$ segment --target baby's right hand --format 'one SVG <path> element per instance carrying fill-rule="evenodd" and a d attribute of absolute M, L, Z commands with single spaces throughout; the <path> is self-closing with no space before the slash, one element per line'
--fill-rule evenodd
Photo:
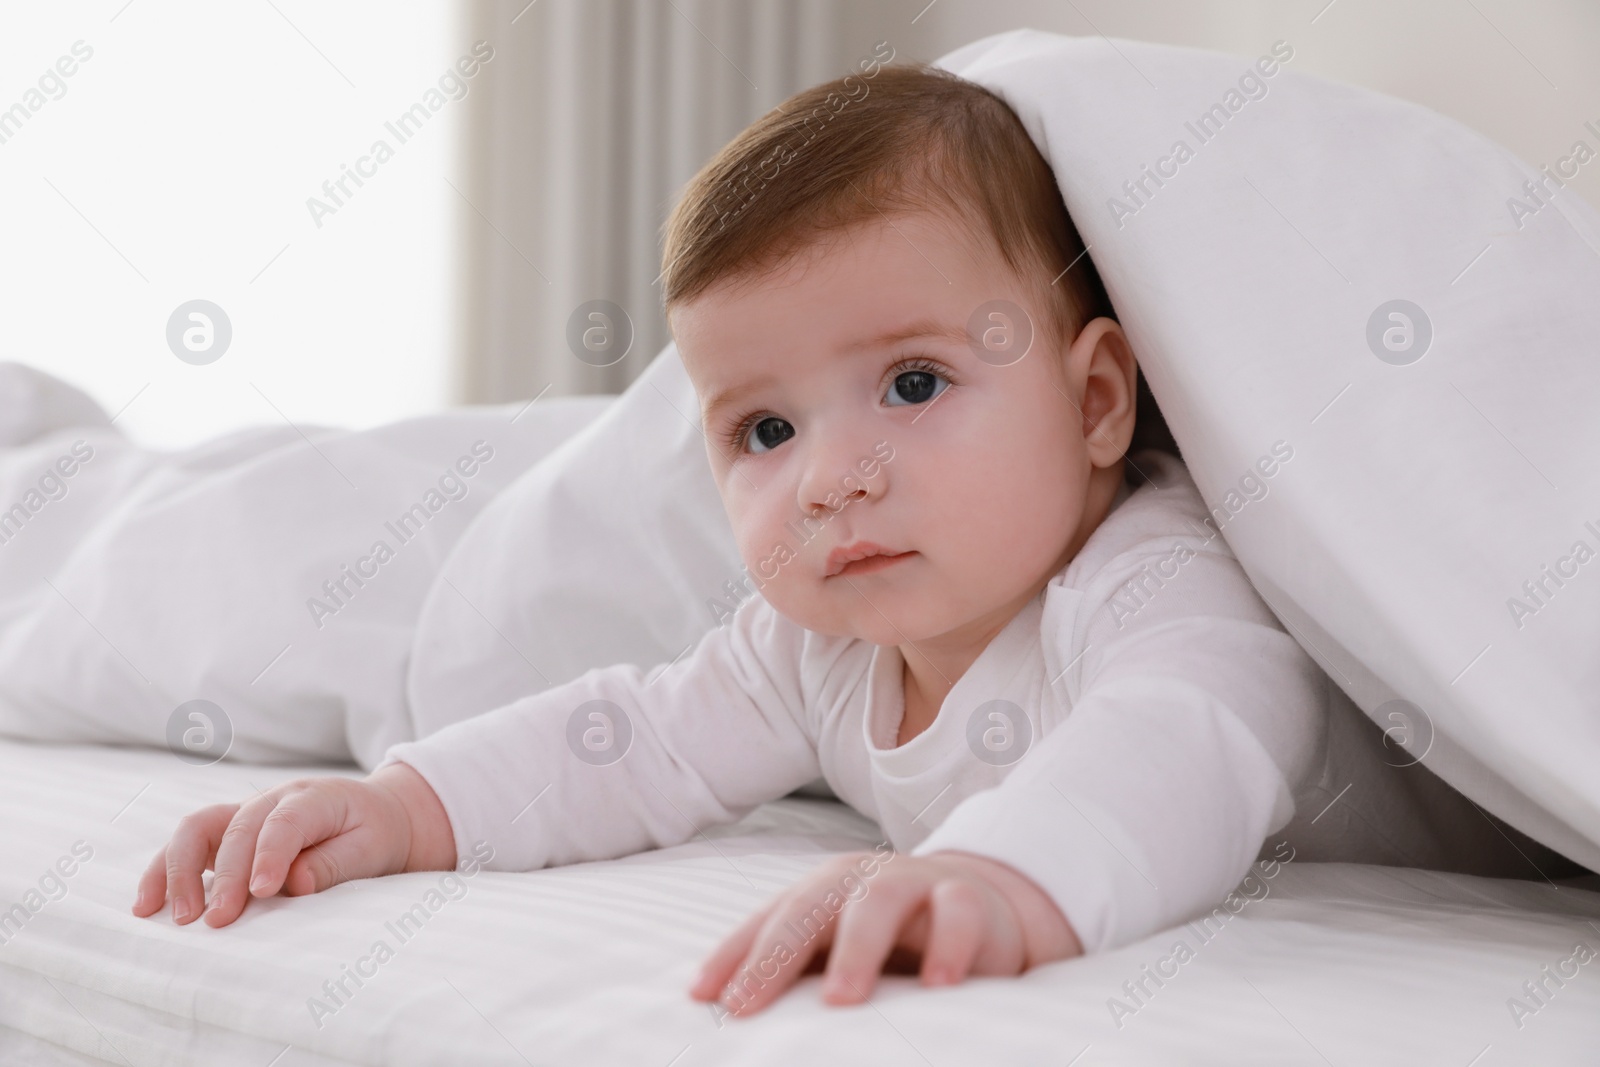
<path fill-rule="evenodd" d="M 221 927 L 238 917 L 250 896 L 300 895 L 318 892 L 346 880 L 412 871 L 453 869 L 457 858 L 449 818 L 427 781 L 407 764 L 395 762 L 360 780 L 336 777 L 297 779 L 273 788 L 241 804 L 218 804 L 182 818 L 170 842 L 159 851 L 140 880 L 132 913 L 142 917 L 154 914 L 170 896 L 176 923 L 185 924 L 200 916 L 205 896 L 202 871 L 215 869 L 210 906 L 203 909 L 208 926 Z"/>

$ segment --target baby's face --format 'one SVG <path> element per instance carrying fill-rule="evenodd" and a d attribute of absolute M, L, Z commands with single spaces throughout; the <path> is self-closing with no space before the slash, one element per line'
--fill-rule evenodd
<path fill-rule="evenodd" d="M 1081 406 L 1085 384 L 1050 338 L 1043 307 L 993 248 L 937 213 L 918 213 L 858 226 L 760 276 L 731 279 L 672 309 L 673 333 L 700 400 L 708 457 L 743 560 L 772 607 L 807 629 L 889 646 L 1002 625 L 1075 554 L 1103 511 L 1087 507 L 1094 463 Z M 975 310 L 998 299 L 1024 310 L 1034 329 L 1031 350 L 979 356 L 966 331 Z M 874 551 L 880 554 L 846 564 L 843 558 Z"/>

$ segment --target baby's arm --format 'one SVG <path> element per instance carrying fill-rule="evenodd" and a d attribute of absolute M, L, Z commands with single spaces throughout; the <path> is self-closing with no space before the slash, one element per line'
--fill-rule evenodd
<path fill-rule="evenodd" d="M 1027 875 L 1057 902 L 1088 954 L 1115 948 L 1209 911 L 1247 874 L 1267 836 L 1287 824 L 1294 813 L 1293 785 L 1305 778 L 1323 744 L 1328 680 L 1270 612 L 1220 537 L 1207 544 L 1194 536 L 1164 539 L 1146 546 L 1148 561 L 1172 558 L 1175 540 L 1195 553 L 1131 615 L 1106 597 L 1106 585 L 1086 587 L 1081 684 L 1068 672 L 1054 684 L 1069 686 L 1073 704 L 1068 717 L 1034 745 L 1000 786 L 968 797 L 912 851 L 915 856 L 960 849 L 996 859 Z M 1133 551 L 1104 568 L 1113 587 L 1139 571 L 1146 561 Z"/>
<path fill-rule="evenodd" d="M 379 769 L 403 761 L 427 779 L 447 814 L 458 852 L 464 855 L 482 841 L 494 849 L 487 869 L 524 870 L 618 857 L 685 842 L 709 826 L 736 821 L 760 804 L 784 795 L 821 774 L 801 671 L 821 658 L 804 654 L 806 641 L 845 642 L 808 633 L 758 598 L 740 608 L 727 625 L 710 631 L 682 659 L 646 670 L 628 663 L 596 669 L 558 686 L 388 750 Z"/>
<path fill-rule="evenodd" d="M 239 916 L 249 897 L 316 893 L 345 880 L 413 871 L 453 869 L 457 853 L 446 814 L 424 778 L 402 763 L 382 768 L 359 780 L 337 777 L 300 779 L 285 783 L 240 804 L 222 804 L 203 809 L 181 820 L 170 843 L 159 851 L 140 880 L 132 912 L 142 917 L 156 913 L 170 897 L 176 923 L 186 924 L 204 912 L 208 926 L 221 927 Z M 216 869 L 209 906 L 205 902 L 203 870 Z"/>
<path fill-rule="evenodd" d="M 235 920 L 251 895 L 314 893 L 344 880 L 417 870 L 448 869 L 486 842 L 493 849 L 487 868 L 517 870 L 619 856 L 685 841 L 708 825 L 735 820 L 762 802 L 783 795 L 820 774 L 812 737 L 802 721 L 801 642 L 816 639 L 757 599 L 741 608 L 728 625 L 710 632 L 680 661 L 645 671 L 629 664 L 603 668 L 417 741 L 393 746 L 367 779 L 299 779 L 240 803 L 211 806 L 185 818 L 140 881 L 133 912 L 153 915 L 170 896 L 178 923 L 192 921 L 204 907 L 203 870 L 216 868 L 209 925 Z"/>

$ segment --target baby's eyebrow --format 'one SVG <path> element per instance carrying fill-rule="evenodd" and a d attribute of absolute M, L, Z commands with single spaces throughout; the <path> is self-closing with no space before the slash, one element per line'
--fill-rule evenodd
<path fill-rule="evenodd" d="M 901 341 L 919 338 L 933 338 L 963 345 L 967 344 L 969 339 L 965 327 L 931 318 L 922 318 L 870 338 L 855 342 L 848 346 L 852 350 L 881 347 Z"/>
<path fill-rule="evenodd" d="M 737 402 L 744 396 L 766 386 L 771 380 L 770 375 L 740 382 L 714 393 L 702 408 L 702 425 L 710 425 L 720 410 Z"/>

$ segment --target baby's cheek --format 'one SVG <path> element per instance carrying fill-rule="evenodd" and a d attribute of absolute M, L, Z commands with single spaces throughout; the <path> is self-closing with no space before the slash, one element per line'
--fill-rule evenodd
<path fill-rule="evenodd" d="M 741 550 L 750 576 L 750 585 L 779 613 L 800 626 L 820 632 L 835 633 L 841 624 L 838 606 L 823 587 L 822 562 L 830 546 L 825 536 L 819 535 L 808 544 L 793 531 L 781 530 L 752 543 L 749 551 Z"/>
<path fill-rule="evenodd" d="M 1049 564 L 1064 549 L 1080 519 L 1084 503 L 1085 487 L 1064 467 L 1037 456 L 1027 463 L 1016 462 L 988 471 L 989 479 L 970 486 L 964 501 L 948 497 L 943 502 L 945 512 L 959 507 L 961 516 L 943 515 L 935 527 L 954 542 L 955 556 L 988 577 L 1020 568 L 1025 570 Z"/>
<path fill-rule="evenodd" d="M 770 600 L 782 595 L 784 587 L 790 584 L 798 559 L 794 537 L 780 527 L 769 524 L 752 524 L 735 534 L 741 557 L 750 578 L 751 584 Z"/>

